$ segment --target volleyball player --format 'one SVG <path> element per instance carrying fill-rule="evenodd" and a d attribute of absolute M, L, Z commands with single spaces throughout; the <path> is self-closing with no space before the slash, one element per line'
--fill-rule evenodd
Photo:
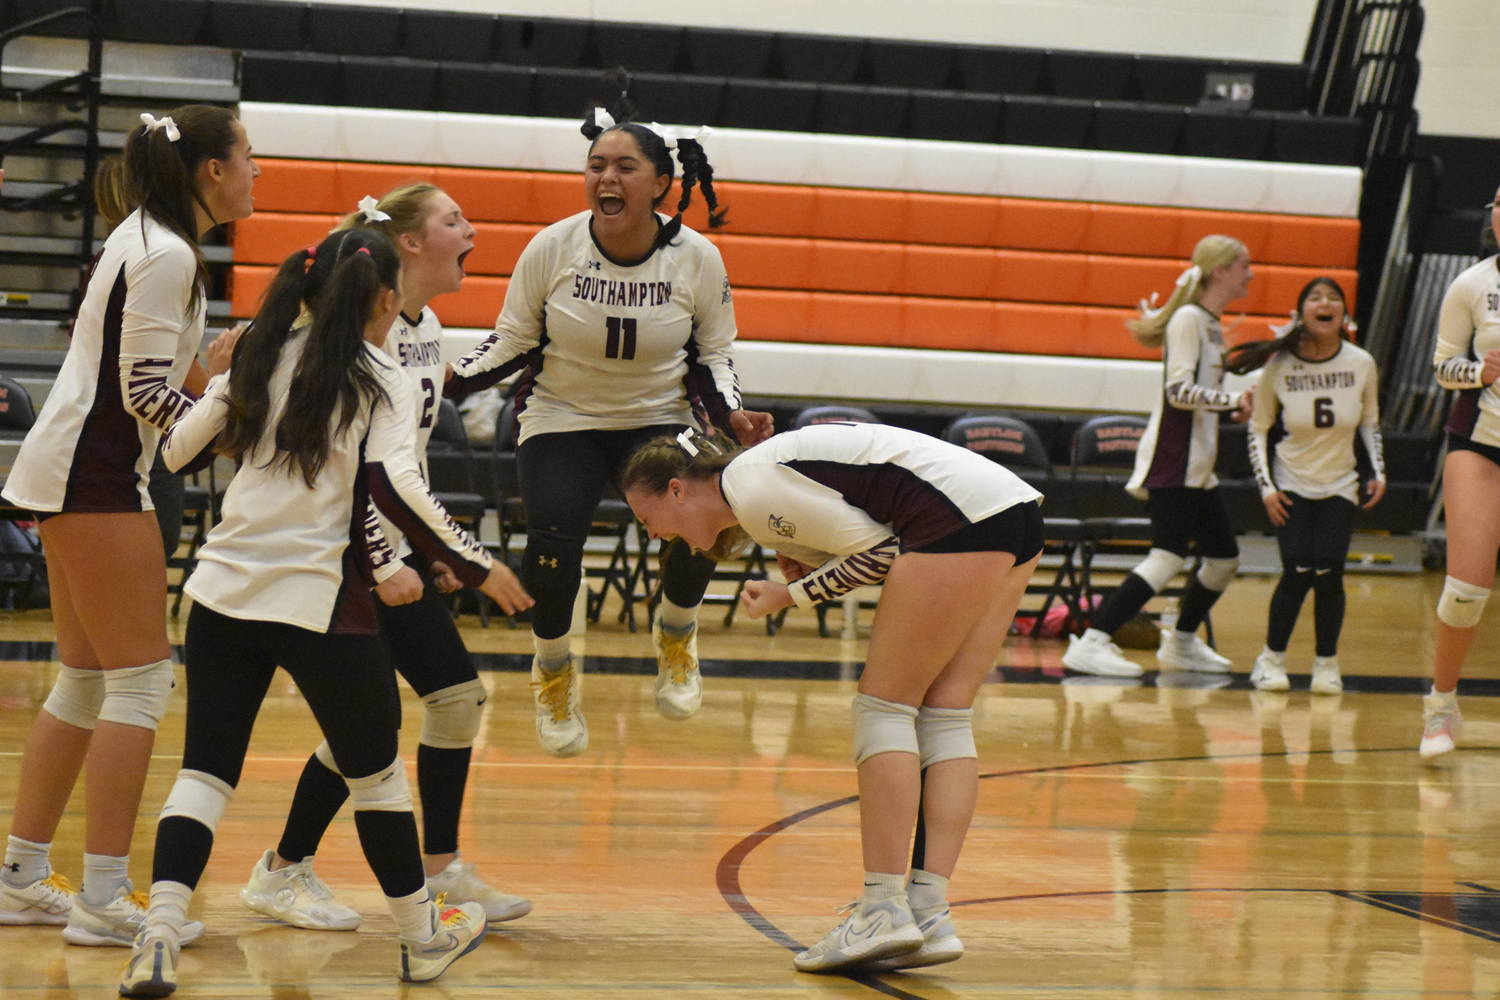
<path fill-rule="evenodd" d="M 815 946 L 796 955 L 795 966 L 801 971 L 828 972 L 851 967 L 906 968 L 950 962 L 963 954 L 944 895 L 974 812 L 978 782 L 971 708 L 980 684 L 990 671 L 1042 549 L 1043 533 L 1038 491 L 986 458 L 917 432 L 879 425 L 833 423 L 785 433 L 737 455 L 690 431 L 653 441 L 630 459 L 622 479 L 628 502 L 653 537 L 677 538 L 703 551 L 738 527 L 760 544 L 774 548 L 790 582 L 750 581 L 741 599 L 752 617 L 832 599 L 858 586 L 885 580 L 854 705 L 854 755 L 858 770 L 865 889 L 851 916 Z M 925 831 L 922 849 L 906 867 L 920 804 Z"/>
<path fill-rule="evenodd" d="M 1125 489 L 1146 502 L 1152 530 L 1152 549 L 1099 608 L 1083 637 L 1071 636 L 1062 663 L 1071 670 L 1092 674 L 1135 678 L 1143 671 L 1111 642 L 1112 635 L 1182 570 L 1195 540 L 1203 563 L 1189 580 L 1174 629 L 1163 630 L 1157 657 L 1162 669 L 1228 673 L 1231 663 L 1197 637 L 1196 631 L 1236 573 L 1239 547 L 1214 475 L 1220 412 L 1229 411 L 1241 422 L 1250 416 L 1250 394 L 1222 389 L 1224 346 L 1220 318 L 1227 304 L 1245 295 L 1253 274 L 1245 245 L 1227 236 L 1210 235 L 1197 242 L 1190 267 L 1177 279 L 1175 290 L 1160 310 L 1142 303 L 1142 316 L 1128 325 L 1139 343 L 1163 349 L 1164 382 L 1137 454 L 1134 472 Z"/>
<path fill-rule="evenodd" d="M 449 577 L 441 563 L 433 564 L 413 549 L 390 519 L 381 517 L 382 537 L 400 551 L 376 568 L 376 611 L 395 666 L 423 701 L 425 714 L 417 751 L 417 781 L 422 804 L 424 865 L 432 895 L 445 894 L 447 903 L 481 902 L 489 921 L 512 920 L 530 911 L 530 901 L 489 887 L 458 854 L 458 829 L 473 743 L 479 728 L 486 692 L 433 577 Z M 339 229 L 369 226 L 389 235 L 401 256 L 403 304 L 383 347 L 409 379 L 416 408 L 412 440 L 413 460 L 422 466 L 432 428 L 437 420 L 444 374 L 442 325 L 427 304 L 436 296 L 460 290 L 475 232 L 452 197 L 429 183 L 401 187 L 346 218 Z M 240 898 L 254 911 L 310 929 L 351 930 L 359 926 L 360 915 L 339 903 L 312 869 L 312 858 L 325 830 L 349 795 L 325 742 L 305 764 L 280 842 L 255 865 Z"/>
<path fill-rule="evenodd" d="M 1320 276 L 1302 288 L 1291 325 L 1278 339 L 1241 345 L 1228 352 L 1226 369 L 1242 375 L 1263 367 L 1254 401 L 1248 444 L 1261 496 L 1277 534 L 1283 571 L 1270 603 L 1266 644 L 1251 672 L 1251 684 L 1263 691 L 1287 691 L 1290 685 L 1285 660 L 1286 648 L 1307 592 L 1315 593 L 1316 655 L 1312 665 L 1310 689 L 1314 694 L 1339 694 L 1343 685 L 1336 651 L 1346 609 L 1343 576 L 1360 487 L 1355 444 L 1356 432 L 1363 441 L 1374 473 L 1365 484 L 1368 509 L 1379 502 L 1386 488 L 1379 420 L 1378 375 L 1372 356 L 1344 338 L 1348 318 L 1343 290 L 1333 279 Z M 1280 435 L 1273 448 L 1269 440 L 1274 428 Z"/>
<path fill-rule="evenodd" d="M 626 459 L 646 440 L 696 424 L 694 404 L 701 404 L 714 423 L 749 444 L 771 434 L 771 415 L 744 411 L 732 359 L 736 331 L 729 282 L 718 249 L 681 223 L 693 187 L 701 184 L 713 226 L 721 223 L 710 168 L 696 139 L 676 130 L 622 122 L 597 109 L 582 130 L 592 141 L 583 180 L 588 209 L 543 230 L 525 248 L 515 268 L 495 333 L 454 366 L 447 394 L 462 395 L 524 369 L 516 406 L 519 421 L 518 474 L 528 526 L 523 578 L 537 603 L 531 615 L 534 643 L 533 682 L 539 743 L 551 754 L 566 758 L 583 752 L 589 740 L 578 689 L 581 666 L 570 653 L 568 634 L 581 573 L 584 542 L 600 499 Z M 674 720 L 692 716 L 702 701 L 696 644 L 696 615 L 715 564 L 681 544 L 670 544 L 663 555 L 661 600 L 652 625 L 659 670 L 654 689 L 658 713 Z M 673 185 L 673 148 L 684 170 L 677 214 L 668 220 L 655 211 Z M 623 95 L 615 111 L 624 118 L 630 107 Z"/>
<path fill-rule="evenodd" d="M 23 759 L 0 885 L 0 924 L 67 924 L 63 937 L 73 944 L 129 946 L 143 917 L 129 879 L 129 849 L 155 736 L 174 682 L 165 622 L 166 558 L 147 483 L 159 437 L 192 402 L 185 389 L 208 380 L 196 358 L 204 336 L 206 271 L 197 241 L 215 226 L 251 215 L 253 183 L 259 174 L 244 127 L 225 109 L 190 104 L 159 120 L 147 114 L 127 136 L 122 158 L 102 166 L 95 189 L 102 218 L 115 224 L 89 274 L 67 353 L 48 401 L 21 447 L 3 491 L 10 504 L 37 512 L 48 567 L 60 673 L 32 728 Z M 49 863 L 50 845 L 79 774 L 87 766 L 82 890 L 78 896 Z"/>
<path fill-rule="evenodd" d="M 119 987 L 123 995 L 165 996 L 176 987 L 176 960 L 187 907 L 212 850 L 215 829 L 238 783 L 256 715 L 278 665 L 293 677 L 323 731 L 335 767 L 347 784 L 360 840 L 399 929 L 399 979 L 411 982 L 431 981 L 483 939 L 487 916 L 478 902 L 439 911 L 426 886 L 404 765 L 397 754 L 400 702 L 370 593 L 373 571 L 364 542 L 371 496 L 414 544 L 512 612 L 531 603 L 511 573 L 454 524 L 428 492 L 411 450 L 417 406 L 397 366 L 378 349 L 401 307 L 400 259 L 386 236 L 360 228 L 334 235 L 283 263 L 252 326 L 238 343 L 230 376 L 216 380 L 165 441 L 164 456 L 176 468 L 214 447 L 241 463 L 224 499 L 223 518 L 209 535 L 185 591 L 194 599 L 184 648 L 189 691 L 183 764 L 158 823 L 149 910 Z M 318 288 L 309 325 L 295 326 L 311 288 Z"/>
<path fill-rule="evenodd" d="M 1493 499 L 1500 494 L 1500 394 L 1494 383 L 1500 375 L 1500 257 L 1492 254 L 1458 275 L 1447 289 L 1441 308 L 1434 362 L 1437 381 L 1445 388 L 1459 390 L 1447 427 L 1448 454 L 1443 467 L 1447 574 L 1438 605 L 1432 689 L 1424 698 L 1424 730 L 1419 749 L 1424 759 L 1452 751 L 1464 722 L 1456 698 L 1457 683 L 1494 581 L 1497 554 L 1500 550 L 1500 519 Z M 1500 196 L 1497 191 L 1484 237 L 1487 248 L 1493 251 L 1500 226 Z"/>

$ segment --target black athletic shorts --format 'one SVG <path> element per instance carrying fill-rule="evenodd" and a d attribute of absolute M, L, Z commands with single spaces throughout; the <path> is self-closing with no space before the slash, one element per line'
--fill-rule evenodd
<path fill-rule="evenodd" d="M 1500 448 L 1479 443 L 1461 435 L 1449 432 L 1447 438 L 1449 452 L 1460 451 L 1473 451 L 1500 467 Z"/>
<path fill-rule="evenodd" d="M 1044 541 L 1044 526 L 1039 504 L 1035 501 L 1025 501 L 980 521 L 972 523 L 923 546 L 908 551 L 925 553 L 1006 552 L 1014 554 L 1016 565 L 1024 564 L 1041 552 Z"/>

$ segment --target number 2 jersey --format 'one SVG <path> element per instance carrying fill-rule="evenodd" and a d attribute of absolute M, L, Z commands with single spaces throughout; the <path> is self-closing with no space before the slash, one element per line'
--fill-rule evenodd
<path fill-rule="evenodd" d="M 1481 378 L 1484 357 L 1489 351 L 1500 348 L 1500 257 L 1491 256 L 1466 269 L 1450 285 L 1442 302 L 1434 364 L 1437 381 L 1445 388 L 1459 390 L 1446 428 L 1449 432 L 1490 447 L 1500 447 L 1500 381 L 1485 387 Z"/>
<path fill-rule="evenodd" d="M 443 354 L 443 327 L 430 308 L 424 308 L 415 322 L 402 312 L 394 322 L 383 348 L 384 352 L 400 365 L 400 375 L 404 376 L 414 396 L 416 421 L 412 443 L 413 458 L 427 478 L 426 452 L 433 429 L 437 423 L 445 373 Z M 381 547 L 379 538 L 372 536 L 372 555 L 376 581 L 383 581 L 402 567 L 400 560 L 411 552 L 411 547 L 397 526 L 376 508 L 375 512 L 388 551 Z"/>
<path fill-rule="evenodd" d="M 1333 356 L 1323 361 L 1308 361 L 1289 351 L 1278 352 L 1262 369 L 1247 441 L 1259 489 L 1263 497 L 1279 490 L 1312 500 L 1338 496 L 1357 504 L 1359 480 L 1355 447 L 1356 431 L 1363 440 L 1376 479 L 1385 480 L 1377 398 L 1378 376 L 1373 357 L 1353 344 L 1344 342 Z M 1272 449 L 1267 447 L 1272 433 L 1278 426 L 1283 433 Z"/>
<path fill-rule="evenodd" d="M 727 427 L 727 413 L 742 406 L 731 354 L 736 333 L 729 282 L 718 249 L 699 234 L 684 227 L 674 241 L 629 266 L 612 261 L 593 240 L 590 225 L 593 213 L 586 211 L 543 229 L 525 248 L 515 268 L 495 333 L 454 365 L 454 376 L 445 390 L 450 397 L 485 388 L 512 373 L 526 368 L 516 405 L 522 441 L 538 433 L 604 429 L 621 430 L 660 424 L 694 424 L 692 398 L 700 401 L 715 424 Z"/>

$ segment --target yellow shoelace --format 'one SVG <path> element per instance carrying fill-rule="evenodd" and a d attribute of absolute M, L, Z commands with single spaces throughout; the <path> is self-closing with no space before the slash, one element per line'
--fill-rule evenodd
<path fill-rule="evenodd" d="M 662 642 L 661 659 L 670 671 L 673 684 L 686 684 L 688 671 L 694 666 L 694 660 L 688 650 L 688 644 L 694 633 L 678 635 L 662 631 Z"/>
<path fill-rule="evenodd" d="M 531 681 L 531 687 L 539 699 L 550 706 L 555 723 L 565 721 L 568 716 L 568 695 L 573 671 L 569 669 L 543 681 Z"/>
<path fill-rule="evenodd" d="M 59 892 L 70 895 L 76 895 L 78 891 L 62 874 L 54 872 L 41 882 L 43 884 Z"/>

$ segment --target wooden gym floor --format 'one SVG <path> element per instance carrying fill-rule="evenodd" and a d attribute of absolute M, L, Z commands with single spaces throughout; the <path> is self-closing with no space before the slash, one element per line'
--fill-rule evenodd
<path fill-rule="evenodd" d="M 182 959 L 180 997 L 683 998 L 1155 998 L 1492 997 L 1500 993 L 1500 663 L 1500 614 L 1486 620 L 1464 688 L 1468 726 L 1460 751 L 1424 768 L 1415 752 L 1440 574 L 1349 577 L 1349 613 L 1341 653 L 1349 690 L 1335 698 L 1308 696 L 1312 602 L 1292 646 L 1295 691 L 1281 696 L 1251 692 L 1245 678 L 1262 641 L 1270 579 L 1239 579 L 1214 613 L 1220 645 L 1239 670 L 1227 688 L 1161 686 L 1153 671 L 1138 685 L 1060 679 L 1060 641 L 1012 639 L 975 708 L 983 778 L 976 820 L 950 896 L 967 953 L 960 962 L 921 973 L 849 978 L 794 973 L 787 948 L 812 943 L 840 919 L 831 909 L 857 895 L 859 866 L 848 709 L 863 643 L 817 635 L 811 615 L 794 615 L 776 638 L 743 618 L 726 630 L 710 609 L 699 641 L 708 676 L 703 710 L 686 723 L 661 720 L 652 707 L 648 636 L 610 622 L 589 628 L 584 702 L 593 744 L 580 759 L 555 761 L 536 748 L 527 686 L 528 632 L 464 617 L 464 632 L 491 685 L 461 836 L 465 853 L 493 883 L 535 900 L 532 914 L 500 929 L 431 987 L 396 984 L 394 931 L 344 813 L 318 854 L 317 870 L 367 921 L 357 933 L 308 932 L 274 924 L 240 907 L 236 894 L 258 854 L 274 845 L 300 764 L 320 738 L 292 685 L 279 680 L 263 711 L 243 783 L 218 832 L 217 850 L 193 905 L 210 930 Z M 65 946 L 56 928 L 3 928 L 0 997 L 49 999 L 112 996 L 124 951 Z M 11 806 L 21 745 L 54 674 L 47 612 L 0 614 L 0 810 Z M 180 697 L 163 729 L 136 836 L 136 883 L 147 884 L 155 816 L 174 776 L 183 720 Z M 81 790 L 59 832 L 54 862 L 77 882 L 82 836 Z"/>

